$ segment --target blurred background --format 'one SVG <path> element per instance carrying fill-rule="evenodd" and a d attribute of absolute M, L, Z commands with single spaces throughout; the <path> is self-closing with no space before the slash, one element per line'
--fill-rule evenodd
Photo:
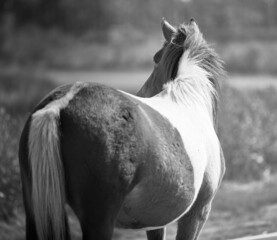
<path fill-rule="evenodd" d="M 97 0 L 0 0 L 0 239 L 24 239 L 24 215 L 21 196 L 18 160 L 17 156 L 19 136 L 29 112 L 44 95 L 57 86 L 74 81 L 96 81 L 134 93 L 140 88 L 153 69 L 153 56 L 163 43 L 160 27 L 161 18 L 165 16 L 171 24 L 177 25 L 194 17 L 205 37 L 217 51 L 226 63 L 226 69 L 229 73 L 228 79 L 222 83 L 219 129 L 219 135 L 225 155 L 227 168 L 223 184 L 215 199 L 212 213 L 200 239 L 224 239 L 276 231 L 277 225 L 277 74 L 277 0 Z M 116 230 L 114 239 L 145 239 L 145 232 L 126 232 Z M 75 217 L 70 217 L 74 239 L 80 239 L 80 233 Z M 168 228 L 168 239 L 173 239 L 175 234 L 175 225 Z"/>

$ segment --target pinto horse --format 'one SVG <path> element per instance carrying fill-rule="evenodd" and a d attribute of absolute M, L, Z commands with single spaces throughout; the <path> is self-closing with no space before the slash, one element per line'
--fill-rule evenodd
<path fill-rule="evenodd" d="M 151 75 L 136 96 L 100 84 L 90 83 L 78 83 L 62 86 L 54 90 L 40 102 L 28 118 L 21 137 L 19 155 L 22 181 L 24 205 L 26 213 L 26 240 L 70 239 L 69 229 L 65 207 L 66 202 L 72 208 L 79 220 L 84 240 L 89 239 L 111 240 L 114 227 L 133 229 L 145 229 L 149 240 L 164 240 L 166 225 L 178 220 L 177 239 L 193 240 L 197 238 L 207 218 L 211 208 L 211 203 L 220 184 L 225 170 L 223 154 L 216 132 L 216 121 L 218 97 L 218 81 L 223 75 L 222 62 L 214 51 L 207 44 L 194 20 L 175 28 L 163 19 L 162 29 L 165 40 L 163 47 L 154 56 L 155 67 Z"/>

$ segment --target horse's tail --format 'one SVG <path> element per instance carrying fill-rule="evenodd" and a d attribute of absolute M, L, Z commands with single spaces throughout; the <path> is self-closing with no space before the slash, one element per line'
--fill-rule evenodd
<path fill-rule="evenodd" d="M 54 240 L 65 239 L 66 233 L 65 193 L 64 173 L 60 149 L 60 131 L 59 127 L 60 119 L 60 109 L 58 108 L 47 106 L 39 110 L 32 115 L 29 133 L 28 147 L 29 149 L 29 157 L 32 180 L 32 204 L 33 214 L 36 224 L 37 233 L 40 240 L 52 239 Z"/>

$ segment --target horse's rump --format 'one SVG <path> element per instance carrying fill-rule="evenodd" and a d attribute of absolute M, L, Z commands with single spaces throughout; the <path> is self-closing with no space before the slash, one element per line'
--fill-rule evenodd
<path fill-rule="evenodd" d="M 96 206 L 108 202 L 112 202 L 115 197 L 119 199 L 120 210 L 117 219 L 117 226 L 128 228 L 144 228 L 162 226 L 174 220 L 186 211 L 194 199 L 193 174 L 192 166 L 183 146 L 179 133 L 164 117 L 148 106 L 139 102 L 112 88 L 97 84 L 87 83 L 82 85 L 66 106 L 60 109 L 60 116 L 59 120 L 61 153 L 64 168 L 65 186 L 68 201 L 79 217 L 82 218 L 82 209 L 91 209 L 90 205 L 85 208 L 81 193 L 86 192 L 86 199 L 92 199 L 91 205 Z M 53 103 L 48 99 L 56 100 L 65 96 L 55 91 L 43 100 L 43 104 L 35 112 Z"/>
<path fill-rule="evenodd" d="M 173 128 L 167 120 L 154 110 L 147 106 L 129 98 L 125 95 L 111 88 L 97 84 L 89 84 L 78 92 L 67 107 L 61 111 L 62 152 L 67 180 L 69 200 L 77 203 L 75 191 L 84 191 L 79 189 L 87 184 L 76 184 L 76 179 L 84 178 L 84 172 L 88 171 L 89 188 L 112 188 L 115 194 L 120 194 L 123 202 L 117 220 L 117 225 L 121 227 L 136 228 L 154 227 L 164 225 L 180 216 L 190 205 L 194 197 L 193 178 L 193 170 L 177 130 Z M 73 160 L 73 155 L 80 160 Z M 80 164 L 81 158 L 85 163 Z M 107 198 L 114 195 L 110 194 Z"/>

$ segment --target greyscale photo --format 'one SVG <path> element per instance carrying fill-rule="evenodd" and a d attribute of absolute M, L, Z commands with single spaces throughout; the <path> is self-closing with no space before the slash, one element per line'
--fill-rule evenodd
<path fill-rule="evenodd" d="M 277 240 L 277 0 L 50 0 L 1 0 L 0 5 L 0 240 L 147 240 Z"/>

